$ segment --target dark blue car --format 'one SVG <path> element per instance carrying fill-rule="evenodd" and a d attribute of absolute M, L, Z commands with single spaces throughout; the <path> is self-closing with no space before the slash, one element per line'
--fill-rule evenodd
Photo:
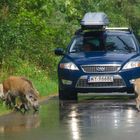
<path fill-rule="evenodd" d="M 126 28 L 107 28 L 103 25 L 104 26 L 90 25 L 87 26 L 82 24 L 82 28 L 76 32 L 66 51 L 58 47 L 55 51 L 55 55 L 64 55 L 60 62 L 58 66 L 59 93 L 59 100 L 77 100 L 77 93 L 103 93 L 126 92 L 130 94 L 134 92 L 133 85 L 134 79 L 140 77 L 140 51 L 139 44 L 133 33 L 130 29 Z"/>

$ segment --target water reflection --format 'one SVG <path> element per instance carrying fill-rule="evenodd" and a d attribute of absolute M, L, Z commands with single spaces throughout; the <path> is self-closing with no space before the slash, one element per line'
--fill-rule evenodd
<path fill-rule="evenodd" d="M 3 133 L 20 132 L 24 130 L 27 130 L 32 128 L 36 128 L 40 126 L 40 123 L 39 114 L 28 114 L 24 115 L 20 113 L 15 113 L 15 112 L 9 115 L 6 115 L 0 118 L 0 131 L 1 135 Z"/>
<path fill-rule="evenodd" d="M 99 134 L 103 133 L 102 134 L 102 135 L 106 134 L 107 137 L 113 135 L 111 136 L 122 134 L 126 135 L 127 134 L 129 135 L 130 132 L 134 132 L 139 123 L 140 117 L 139 113 L 134 109 L 136 104 L 132 105 L 131 103 L 125 104 L 123 101 L 122 103 L 118 102 L 118 103 L 114 105 L 114 102 L 110 101 L 111 102 L 97 101 L 99 102 L 90 101 L 92 102 L 76 103 L 66 103 L 65 105 L 61 106 L 60 107 L 60 122 L 66 124 L 67 124 L 67 126 L 70 131 L 72 138 L 72 140 L 77 140 L 86 139 L 84 138 L 90 139 L 96 137 L 105 138 Z"/>
<path fill-rule="evenodd" d="M 77 103 L 74 103 L 64 102 L 62 106 L 62 103 L 59 108 L 60 119 L 60 123 L 63 125 L 65 124 L 67 126 L 70 133 L 69 134 L 71 135 L 71 139 L 74 140 L 80 140 L 80 133 L 79 124 L 80 126 L 79 122 L 78 113 L 79 115 L 78 110 Z"/>
<path fill-rule="evenodd" d="M 79 140 L 80 138 L 80 132 L 79 128 L 78 119 L 75 117 L 77 117 L 77 113 L 76 110 L 72 110 L 70 113 L 71 118 L 70 121 L 70 126 L 69 126 L 71 129 L 72 136 L 73 140 Z"/>
<path fill-rule="evenodd" d="M 140 114 L 134 108 L 135 104 L 132 105 L 130 101 L 126 103 L 122 101 L 95 101 L 97 100 L 89 101 L 83 101 L 85 102 L 80 101 L 76 103 L 71 103 L 67 102 L 59 106 L 59 103 L 57 99 L 55 99 L 47 102 L 42 105 L 39 114 L 33 114 L 31 113 L 23 115 L 19 113 L 14 113 L 6 116 L 0 117 L 0 140 L 23 140 L 28 139 L 39 140 L 37 139 L 44 140 L 60 140 L 64 139 L 69 140 L 83 140 L 102 139 L 107 140 L 109 139 L 118 140 L 118 136 L 121 139 L 125 139 L 132 140 L 134 136 L 135 132 L 139 132 L 140 120 Z M 140 133 L 137 133 L 138 138 L 140 137 Z"/>

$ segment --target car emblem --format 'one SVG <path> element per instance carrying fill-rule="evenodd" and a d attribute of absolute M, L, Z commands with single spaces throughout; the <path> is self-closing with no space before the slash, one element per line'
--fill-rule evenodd
<path fill-rule="evenodd" d="M 101 66 L 97 67 L 96 66 L 96 70 L 99 72 L 101 72 L 105 71 L 105 67 Z"/>

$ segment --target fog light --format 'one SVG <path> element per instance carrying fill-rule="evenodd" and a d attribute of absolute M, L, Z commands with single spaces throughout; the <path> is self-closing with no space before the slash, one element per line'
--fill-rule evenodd
<path fill-rule="evenodd" d="M 72 81 L 68 80 L 62 79 L 62 83 L 66 85 L 71 85 L 72 83 Z"/>
<path fill-rule="evenodd" d="M 136 79 L 132 79 L 128 81 L 132 84 L 134 84 L 135 80 Z"/>

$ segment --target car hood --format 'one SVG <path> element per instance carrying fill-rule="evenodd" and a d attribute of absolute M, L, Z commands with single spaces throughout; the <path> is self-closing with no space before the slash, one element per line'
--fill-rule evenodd
<path fill-rule="evenodd" d="M 136 57 L 136 53 L 111 53 L 107 52 L 109 53 L 105 52 L 90 52 L 86 53 L 72 53 L 68 55 L 68 58 L 72 60 L 75 64 L 80 65 L 96 64 L 110 64 L 114 63 L 117 64 L 121 64 L 121 65 L 125 63 L 131 59 L 135 57 Z"/>

